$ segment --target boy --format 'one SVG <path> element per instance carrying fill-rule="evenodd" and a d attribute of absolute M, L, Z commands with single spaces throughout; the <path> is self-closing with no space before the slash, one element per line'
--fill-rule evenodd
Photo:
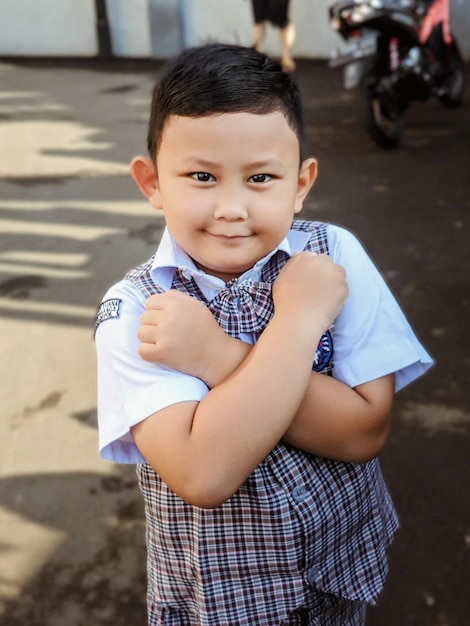
<path fill-rule="evenodd" d="M 98 311 L 96 331 L 99 380 L 98 408 L 101 455 L 116 462 L 137 463 L 140 487 L 146 503 L 149 625 L 184 625 L 265 626 L 302 624 L 363 625 L 366 604 L 376 602 L 387 570 L 386 551 L 398 524 L 376 457 L 387 437 L 393 393 L 425 372 L 433 362 L 417 340 L 392 295 L 356 239 L 341 227 L 293 219 L 316 178 L 316 160 L 303 157 L 301 107 L 297 88 L 278 63 L 251 49 L 214 44 L 182 52 L 168 67 L 153 95 L 148 137 L 149 157 L 136 157 L 130 166 L 133 178 L 152 206 L 163 213 L 167 227 L 155 255 L 108 291 Z"/>

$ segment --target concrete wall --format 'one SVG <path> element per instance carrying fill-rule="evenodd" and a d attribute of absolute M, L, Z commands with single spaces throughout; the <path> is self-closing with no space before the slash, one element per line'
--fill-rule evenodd
<path fill-rule="evenodd" d="M 152 34 L 151 39 L 151 56 L 155 58 L 165 58 L 175 55 L 185 47 L 184 34 L 184 17 L 182 3 L 178 0 L 148 0 L 148 9 L 149 27 Z"/>
<path fill-rule="evenodd" d="M 113 54 L 119 57 L 141 57 L 146 58 L 151 56 L 151 35 L 149 26 L 148 11 L 148 4 L 147 0 L 106 0 Z"/>
<path fill-rule="evenodd" d="M 0 0 L 0 55 L 39 56 L 95 56 L 98 51 L 95 10 L 94 0 L 24 0 Z"/>
<path fill-rule="evenodd" d="M 214 40 L 249 45 L 251 42 L 252 13 L 250 1 L 246 0 L 180 0 L 181 11 L 184 18 L 183 23 L 184 28 L 183 39 L 186 45 L 195 45 Z M 296 39 L 294 54 L 299 57 L 314 58 L 327 58 L 332 50 L 341 44 L 341 39 L 328 25 L 328 8 L 335 0 L 291 0 L 291 18 L 296 27 Z M 465 58 L 470 60 L 470 0 L 451 0 L 451 24 Z M 265 51 L 275 54 L 279 52 L 278 35 L 274 28 L 268 28 Z M 158 31 L 155 31 L 153 36 L 158 37 Z"/>
<path fill-rule="evenodd" d="M 451 6 L 451 28 L 457 39 L 464 58 L 468 61 L 470 61 L 470 4 L 469 0 L 450 0 Z"/>
<path fill-rule="evenodd" d="M 195 45 L 214 40 L 250 45 L 253 20 L 250 1 L 246 0 L 231 0 L 220 10 L 221 0 L 182 0 L 183 10 L 185 18 L 185 39 L 188 45 Z M 303 57 L 326 58 L 331 50 L 340 43 L 340 37 L 328 26 L 328 7 L 334 0 L 291 0 L 290 16 L 296 27 L 295 55 Z M 266 51 L 273 54 L 279 53 L 279 44 L 278 31 L 268 25 L 266 41 Z M 212 19 L 207 18 L 212 15 Z"/>
<path fill-rule="evenodd" d="M 106 0 L 113 54 L 125 58 L 165 58 L 176 53 L 184 47 L 211 41 L 221 41 L 249 45 L 251 41 L 252 13 L 249 0 Z M 98 44 L 95 11 L 95 0 L 0 0 L 0 55 L 51 56 L 97 56 Z M 333 0 L 291 0 L 291 17 L 296 26 L 297 35 L 294 53 L 297 57 L 327 58 L 332 49 L 340 44 L 340 37 L 328 27 L 327 9 Z M 470 59 L 470 19 L 469 0 L 451 0 L 452 26 L 466 59 Z M 277 54 L 279 50 L 277 31 L 270 27 L 265 47 L 268 53 Z"/>

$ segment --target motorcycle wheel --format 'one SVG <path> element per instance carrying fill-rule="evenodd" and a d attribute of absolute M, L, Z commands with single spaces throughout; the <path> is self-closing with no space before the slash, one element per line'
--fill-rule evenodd
<path fill-rule="evenodd" d="M 379 84 L 373 72 L 366 76 L 364 83 L 365 105 L 365 117 L 366 127 L 373 140 L 381 147 L 387 149 L 392 149 L 398 146 L 402 138 L 404 127 L 404 116 L 405 112 L 403 106 L 388 93 L 379 89 Z"/>
<path fill-rule="evenodd" d="M 448 108 L 455 108 L 461 105 L 463 99 L 465 83 L 465 72 L 463 59 L 459 48 L 454 38 L 447 50 L 448 54 L 447 67 L 447 75 L 442 87 L 442 93 L 438 93 L 438 97 L 442 105 Z"/>

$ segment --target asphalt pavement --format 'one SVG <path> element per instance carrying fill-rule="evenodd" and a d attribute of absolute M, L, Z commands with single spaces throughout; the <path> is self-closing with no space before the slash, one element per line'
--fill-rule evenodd
<path fill-rule="evenodd" d="M 136 626 L 145 624 L 145 559 L 143 509 L 133 466 L 119 466 L 101 460 L 97 453 L 95 362 L 93 324 L 96 307 L 105 289 L 134 265 L 150 257 L 163 230 L 161 217 L 146 204 L 128 174 L 128 163 L 135 154 L 145 153 L 145 136 L 150 92 L 161 63 L 117 62 L 52 63 L 5 60 L 0 63 L 0 359 L 1 400 L 0 439 L 0 623 L 4 626 Z M 304 97 L 309 150 L 319 161 L 319 179 L 304 208 L 303 217 L 339 223 L 356 232 L 375 260 L 437 364 L 430 373 L 397 396 L 391 436 L 382 456 L 383 470 L 401 517 L 401 529 L 390 551 L 391 570 L 378 606 L 369 612 L 368 626 L 467 626 L 470 622 L 470 259 L 470 87 L 463 108 L 447 111 L 436 101 L 414 104 L 409 111 L 403 143 L 396 151 L 383 151 L 371 141 L 361 125 L 358 99 L 342 90 L 341 71 L 328 69 L 326 62 L 299 60 L 296 75 Z"/>

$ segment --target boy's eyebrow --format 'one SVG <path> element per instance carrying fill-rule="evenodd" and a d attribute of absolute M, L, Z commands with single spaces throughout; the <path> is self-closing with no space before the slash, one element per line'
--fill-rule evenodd
<path fill-rule="evenodd" d="M 246 168 L 249 169 L 255 168 L 256 169 L 261 169 L 267 167 L 277 167 L 282 166 L 284 162 L 280 159 L 276 158 L 266 159 L 250 162 L 246 163 Z M 189 156 L 185 158 L 186 162 L 192 166 L 196 165 L 201 167 L 210 169 L 219 166 L 219 163 L 216 161 L 212 161 L 196 156 Z"/>
<path fill-rule="evenodd" d="M 251 162 L 248 164 L 250 168 L 263 169 L 261 168 L 277 166 L 281 166 L 285 163 L 281 160 L 276 158 L 271 158 L 273 159 L 268 159 L 257 161 Z"/>
<path fill-rule="evenodd" d="M 216 166 L 217 164 L 215 161 L 213 162 L 203 158 L 196 156 L 188 155 L 188 156 L 184 158 L 184 162 L 189 164 L 187 165 L 195 166 L 195 165 L 210 169 Z"/>

